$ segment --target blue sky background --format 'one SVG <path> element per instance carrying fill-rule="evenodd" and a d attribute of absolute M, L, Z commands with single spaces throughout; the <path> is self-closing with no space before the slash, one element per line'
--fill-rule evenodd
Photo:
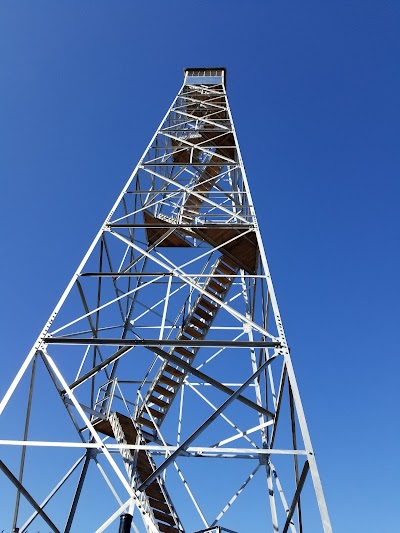
<path fill-rule="evenodd" d="M 399 379 L 398 326 L 400 293 L 398 281 L 399 259 L 400 3 L 394 0 L 276 1 L 127 1 L 2 1 L 0 8 L 0 156 L 2 231 L 1 291 L 2 365 L 0 395 L 5 391 L 35 339 L 182 82 L 183 66 L 227 66 L 228 94 L 285 325 L 334 529 L 340 533 L 394 531 L 398 504 Z"/>

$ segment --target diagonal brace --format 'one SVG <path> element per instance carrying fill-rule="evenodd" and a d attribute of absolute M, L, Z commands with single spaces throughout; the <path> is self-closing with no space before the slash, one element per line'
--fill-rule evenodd
<path fill-rule="evenodd" d="M 34 508 L 41 517 L 55 533 L 60 533 L 60 530 L 56 527 L 52 521 L 39 505 L 37 503 L 31 495 L 7 467 L 4 462 L 0 460 L 0 468 L 9 479 L 17 488 L 24 496 L 27 500 Z"/>
<path fill-rule="evenodd" d="M 180 445 L 144 482 L 138 487 L 138 491 L 143 491 L 175 460 L 213 421 L 240 395 L 275 358 L 275 357 L 267 360 L 229 397 L 216 411 L 187 438 L 185 442 Z"/>
<path fill-rule="evenodd" d="M 159 348 L 152 346 L 147 348 L 166 360 L 184 369 L 189 373 L 208 383 L 222 391 L 230 395 L 234 394 L 233 390 L 214 379 L 177 357 Z M 267 410 L 240 394 L 238 394 L 237 399 L 248 406 L 262 413 L 271 419 L 274 419 L 274 413 Z M 267 361 L 271 362 L 278 356 L 273 356 Z"/>
<path fill-rule="evenodd" d="M 286 533 L 290 525 L 295 509 L 300 497 L 301 492 L 309 470 L 309 463 L 310 462 L 306 461 L 303 468 L 294 496 L 290 509 L 288 513 L 284 527 L 281 533 Z"/>

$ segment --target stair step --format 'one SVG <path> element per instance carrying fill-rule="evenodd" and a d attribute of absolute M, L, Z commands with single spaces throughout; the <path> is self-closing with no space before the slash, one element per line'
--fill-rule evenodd
<path fill-rule="evenodd" d="M 201 204 L 198 202 L 191 202 L 190 208 L 187 208 L 185 205 L 185 213 L 190 215 L 195 216 L 198 214 L 198 208 L 199 208 Z"/>
<path fill-rule="evenodd" d="M 220 272 L 217 272 L 216 270 L 215 274 L 219 275 L 218 276 L 217 278 L 215 278 L 218 282 L 219 283 L 226 286 L 227 284 L 228 286 L 231 282 L 231 279 L 230 279 L 226 277 L 219 277 L 220 276 L 224 273 Z"/>
<path fill-rule="evenodd" d="M 175 395 L 175 391 L 169 390 L 157 384 L 156 384 L 153 389 L 156 392 L 161 395 L 169 398 Z"/>
<path fill-rule="evenodd" d="M 209 288 L 215 291 L 220 294 L 221 294 L 226 291 L 226 288 L 222 285 L 219 283 L 218 283 L 213 279 L 211 279 L 208 284 L 207 288 Z"/>
<path fill-rule="evenodd" d="M 184 377 L 184 371 L 181 370 L 170 365 L 166 365 L 165 369 L 163 370 L 175 376 L 181 378 L 183 375 Z"/>
<path fill-rule="evenodd" d="M 199 301 L 199 305 L 210 311 L 216 311 L 217 307 L 217 305 L 204 297 L 202 297 Z"/>
<path fill-rule="evenodd" d="M 237 270 L 237 266 L 235 265 L 234 269 L 222 263 L 219 263 L 218 268 L 218 270 L 224 274 L 232 275 L 236 274 Z"/>
<path fill-rule="evenodd" d="M 153 482 L 145 489 L 145 493 L 150 497 L 156 500 L 163 502 L 165 502 L 165 499 L 163 494 L 157 482 Z M 141 481 L 145 481 L 144 479 Z"/>
<path fill-rule="evenodd" d="M 161 521 L 173 526 L 174 524 L 175 526 L 175 521 L 173 517 L 169 514 L 167 514 L 157 510 L 153 510 L 154 518 L 155 516 L 156 520 L 161 520 Z"/>
<path fill-rule="evenodd" d="M 199 328 L 200 329 L 205 329 L 207 328 L 207 324 L 204 322 L 203 322 L 194 316 L 191 316 L 190 319 L 190 323 Z"/>
<path fill-rule="evenodd" d="M 190 337 L 185 336 L 182 332 L 177 339 L 178 340 L 190 341 L 191 340 Z"/>
<path fill-rule="evenodd" d="M 213 317 L 213 315 L 207 312 L 197 305 L 193 311 L 193 315 L 194 314 L 201 317 L 202 318 L 207 321 L 211 320 Z M 177 349 L 176 350 L 177 352 Z"/>
<path fill-rule="evenodd" d="M 138 417 L 137 422 L 142 425 L 144 425 L 152 429 L 155 429 L 154 425 L 152 421 L 141 416 L 142 417 Z"/>
<path fill-rule="evenodd" d="M 185 209 L 190 212 L 190 209 L 194 207 L 193 206 L 197 207 L 201 206 L 202 202 L 196 197 L 192 195 L 188 197 L 184 205 Z"/>
<path fill-rule="evenodd" d="M 149 497 L 149 502 L 151 507 L 167 513 L 170 512 L 168 505 L 165 503 L 156 499 L 150 498 Z"/>
<path fill-rule="evenodd" d="M 184 331 L 186 333 L 187 333 L 193 337 L 198 339 L 204 336 L 204 333 L 196 329 L 189 326 L 185 326 Z"/>
<path fill-rule="evenodd" d="M 154 418 L 160 418 L 162 417 L 164 413 L 160 411 L 155 409 L 152 407 L 147 407 L 147 408 L 150 412 Z"/>
<path fill-rule="evenodd" d="M 176 387 L 180 384 L 178 382 L 173 380 L 169 378 L 163 374 L 161 374 L 158 379 L 158 381 L 166 384 L 172 387 Z"/>
<path fill-rule="evenodd" d="M 168 402 L 165 401 L 159 398 L 154 396 L 150 396 L 148 399 L 148 403 L 153 403 L 163 408 L 168 406 Z"/>
<path fill-rule="evenodd" d="M 159 523 L 158 527 L 159 527 L 160 532 L 165 533 L 181 533 L 181 531 L 175 527 L 166 525 L 166 524 Z"/>
<path fill-rule="evenodd" d="M 194 356 L 194 354 L 185 348 L 181 347 L 176 347 L 174 351 L 188 359 L 192 359 Z"/>

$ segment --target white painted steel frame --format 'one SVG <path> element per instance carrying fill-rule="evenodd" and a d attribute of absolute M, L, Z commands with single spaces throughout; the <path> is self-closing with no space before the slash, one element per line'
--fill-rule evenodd
<path fill-rule="evenodd" d="M 184 83 L 88 250 L 35 343 L 0 403 L 1 415 L 30 365 L 40 356 L 77 433 L 79 442 L 29 439 L 0 439 L 0 446 L 21 447 L 21 487 L 25 450 L 37 447 L 83 449 L 96 464 L 117 503 L 102 524 L 92 523 L 98 533 L 112 527 L 121 512 L 137 508 L 133 530 L 160 531 L 157 516 L 144 489 L 161 476 L 168 485 L 167 468 L 173 466 L 192 504 L 194 513 L 204 528 L 219 525 L 220 520 L 229 520 L 229 509 L 266 469 L 265 499 L 269 500 L 272 521 L 265 531 L 307 531 L 299 501 L 309 471 L 319 511 L 321 527 L 327 533 L 332 530 L 291 359 L 224 85 L 187 83 L 187 70 Z M 256 462 L 223 504 L 216 518 L 209 515 L 200 498 L 203 488 L 185 478 L 180 458 L 193 461 L 205 458 Z M 139 435 L 146 427 L 140 417 L 147 416 L 148 442 L 114 443 L 97 430 L 98 423 L 107 420 L 117 405 L 131 418 Z M 260 257 L 253 273 L 239 267 L 230 274 L 214 273 L 213 268 L 227 253 L 229 261 L 236 259 L 227 251 L 250 237 Z M 167 365 L 183 372 L 184 378 L 168 377 L 166 388 L 173 399 L 181 387 L 179 406 L 176 416 L 153 402 L 155 388 Z M 227 357 L 236 349 L 249 364 L 238 373 L 234 384 L 211 377 L 217 361 L 228 373 Z M 143 450 L 155 461 L 156 470 L 145 479 L 138 480 L 134 457 Z M 202 298 L 216 309 L 208 327 L 204 318 L 191 319 L 191 313 Z M 205 407 L 192 429 L 188 430 L 186 410 L 191 406 L 188 391 Z M 70 530 L 88 470 L 83 468 L 64 531 Z M 82 461 L 81 457 L 51 490 L 39 507 L 44 508 L 65 484 Z M 134 359 L 138 368 L 151 352 L 155 357 L 151 364 L 142 367 L 136 380 L 129 380 L 127 363 Z M 199 361 L 189 364 L 173 355 L 174 347 L 191 348 Z M 219 229 L 232 232 L 219 243 L 205 240 L 203 231 Z M 65 356 L 83 349 L 77 368 L 63 372 Z M 270 456 L 290 457 L 281 482 Z M 179 508 L 179 499 L 171 498 L 170 511 L 177 532 L 184 530 L 174 508 Z M 195 442 L 209 428 L 216 428 L 214 441 L 195 446 Z M 278 435 L 292 435 L 293 448 L 274 446 Z M 237 415 L 240 422 L 232 420 L 232 404 L 238 414 L 247 409 L 253 423 Z M 28 514 L 21 533 L 37 518 L 38 512 Z M 190 325 L 193 338 L 182 341 L 179 336 L 187 332 Z M 235 430 L 234 434 L 219 431 L 225 425 Z M 294 466 L 296 474 L 289 487 L 288 478 Z M 133 392 L 128 392 L 124 384 L 137 384 Z M 289 392 L 290 410 L 285 403 L 285 389 Z M 184 531 L 190 533 L 196 525 L 187 524 Z M 191 376 L 197 376 L 204 381 L 192 383 Z M 217 291 L 228 286 L 222 299 Z M 149 339 L 145 332 L 154 330 L 154 337 Z M 234 441 L 237 447 L 226 447 Z"/>

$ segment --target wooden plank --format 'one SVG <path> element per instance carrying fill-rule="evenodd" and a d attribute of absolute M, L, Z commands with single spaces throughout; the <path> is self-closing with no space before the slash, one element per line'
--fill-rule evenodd
<path fill-rule="evenodd" d="M 186 333 L 197 339 L 201 338 L 204 334 L 196 329 L 189 326 L 185 326 L 184 331 Z"/>
<path fill-rule="evenodd" d="M 170 366 L 172 365 L 167 364 L 164 369 L 164 371 L 170 373 L 170 374 L 180 378 L 184 375 L 184 371 L 180 370 L 180 369 Z"/>
<path fill-rule="evenodd" d="M 136 430 L 132 421 L 129 417 L 124 415 L 120 413 L 116 413 L 119 421 L 123 430 L 126 440 L 128 444 L 135 444 L 137 440 L 137 434 Z"/>
<path fill-rule="evenodd" d="M 163 237 L 173 225 L 155 217 L 148 211 L 144 211 L 143 215 L 144 219 L 144 223 L 150 226 L 146 228 L 146 234 L 149 244 L 153 244 Z M 174 232 L 163 240 L 156 246 L 165 247 L 190 247 L 191 245 L 178 231 L 174 231 Z M 151 228 L 151 225 L 164 226 L 166 227 L 166 229 L 160 228 Z"/>
<path fill-rule="evenodd" d="M 114 434 L 112 430 L 110 422 L 107 420 L 101 420 L 100 418 L 100 420 L 93 422 L 93 425 L 97 431 L 105 435 L 112 437 L 114 437 Z"/>
<path fill-rule="evenodd" d="M 173 380 L 169 378 L 163 374 L 161 374 L 158 379 L 160 382 L 165 383 L 165 384 L 176 388 L 179 384 L 178 382 Z"/>
<path fill-rule="evenodd" d="M 207 321 L 209 321 L 212 319 L 213 315 L 209 313 L 208 313 L 200 307 L 199 306 L 195 306 L 197 307 L 193 310 L 193 314 L 194 314 L 201 317 L 202 318 Z M 176 348 L 175 351 L 178 351 L 178 348 Z"/>
<path fill-rule="evenodd" d="M 169 512 L 169 508 L 167 504 L 162 501 L 155 499 L 149 497 L 149 501 L 150 505 L 153 509 L 159 509 L 160 511 Z"/>
<path fill-rule="evenodd" d="M 167 514 L 163 512 L 157 510 L 153 510 L 154 518 L 155 516 L 156 520 L 161 520 L 161 521 L 170 525 L 174 525 L 175 523 L 175 521 L 173 517 L 169 513 Z"/>
<path fill-rule="evenodd" d="M 141 416 L 141 417 L 138 418 L 137 421 L 140 425 L 144 425 L 154 430 L 155 427 L 152 421 Z"/>
<path fill-rule="evenodd" d="M 165 407 L 168 406 L 168 402 L 166 402 L 163 400 L 154 396 L 150 396 L 148 400 L 149 403 L 153 403 L 161 407 Z"/>
<path fill-rule="evenodd" d="M 147 495 L 152 498 L 164 502 L 165 500 L 164 496 L 157 482 L 156 481 L 152 483 L 145 490 L 146 495 Z M 146 480 L 141 480 L 144 481 Z"/>
<path fill-rule="evenodd" d="M 236 270 L 234 270 L 226 265 L 220 263 L 218 269 L 222 274 L 228 275 L 232 275 L 232 276 L 236 274 Z M 225 256 L 222 258 L 225 259 Z M 235 266 L 236 268 L 236 265 Z"/>
<path fill-rule="evenodd" d="M 191 316 L 189 322 L 200 329 L 204 329 L 207 328 L 207 324 L 194 316 Z"/>
<path fill-rule="evenodd" d="M 219 295 L 225 292 L 226 288 L 220 284 L 216 282 L 217 281 L 213 279 L 211 280 L 210 280 L 207 287 L 206 286 L 207 290 L 209 288 L 213 290 L 219 294 Z"/>
<path fill-rule="evenodd" d="M 162 412 L 157 410 L 152 407 L 148 407 L 149 412 L 150 412 L 153 417 L 158 419 L 162 417 L 163 415 L 163 413 Z"/>
<path fill-rule="evenodd" d="M 155 385 L 154 387 L 154 391 L 163 396 L 168 397 L 174 396 L 175 392 L 167 389 L 159 385 Z"/>
<path fill-rule="evenodd" d="M 190 360 L 194 357 L 194 354 L 185 348 L 181 347 L 177 347 L 174 349 L 174 353 L 175 352 L 187 359 Z"/>
<path fill-rule="evenodd" d="M 227 285 L 231 283 L 231 280 L 226 277 L 215 277 L 214 279 L 219 283 L 226 286 Z M 222 274 L 222 272 L 218 271 L 216 271 L 215 274 Z"/>
<path fill-rule="evenodd" d="M 154 515 L 157 521 L 160 521 L 158 525 L 159 530 L 167 533 L 179 533 L 178 529 L 174 527 L 176 523 L 160 485 L 161 480 L 156 480 L 146 488 L 145 493 L 148 499 Z M 137 454 L 136 468 L 139 477 L 143 482 L 154 472 L 154 468 L 147 451 L 143 450 L 139 450 Z M 131 418 L 120 413 L 115 413 L 123 431 L 125 440 L 129 444 L 136 444 L 138 437 L 136 430 Z M 97 423 L 97 430 L 111 436 L 114 436 L 111 428 L 111 424 L 108 421 L 100 420 Z M 145 425 L 154 429 L 153 423 L 142 416 L 137 419 L 137 423 Z M 154 417 L 161 418 L 163 414 L 150 406 L 149 410 Z M 143 445 L 146 441 L 142 438 L 139 443 Z M 157 403 L 155 398 L 151 398 L 153 403 Z M 132 457 L 135 452 L 132 449 L 131 453 Z M 162 400 L 157 401 L 162 403 Z"/>
<path fill-rule="evenodd" d="M 258 257 L 258 249 L 255 232 L 251 232 L 241 236 L 231 242 L 226 242 L 247 231 L 247 229 L 233 228 L 227 228 L 223 230 L 211 228 L 202 228 L 198 226 L 194 226 L 192 232 L 205 241 L 214 246 L 220 246 L 220 251 L 224 254 L 225 262 L 231 262 L 237 267 L 242 268 L 250 273 L 255 273 Z"/>
<path fill-rule="evenodd" d="M 216 311 L 217 309 L 217 305 L 204 297 L 202 298 L 201 298 L 199 302 L 199 306 L 203 307 L 211 311 Z"/>
<path fill-rule="evenodd" d="M 163 533 L 182 533 L 176 528 L 165 524 L 159 523 L 158 528 L 159 526 L 159 530 Z"/>

